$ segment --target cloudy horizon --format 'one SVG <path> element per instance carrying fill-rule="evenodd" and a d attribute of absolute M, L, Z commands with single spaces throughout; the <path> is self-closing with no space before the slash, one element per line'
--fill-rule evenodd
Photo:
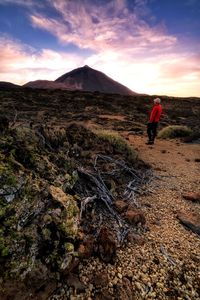
<path fill-rule="evenodd" d="M 200 11 L 200 3 L 196 0 L 182 0 L 166 1 L 148 0 L 80 0 L 73 1 L 69 0 L 0 0 L 0 54 L 1 60 L 0 81 L 9 81 L 20 85 L 30 81 L 40 79 L 53 80 L 65 73 L 82 66 L 87 65 L 104 73 L 125 86 L 138 93 L 177 96 L 200 96 L 200 39 L 199 35 L 200 25 L 198 18 Z"/>

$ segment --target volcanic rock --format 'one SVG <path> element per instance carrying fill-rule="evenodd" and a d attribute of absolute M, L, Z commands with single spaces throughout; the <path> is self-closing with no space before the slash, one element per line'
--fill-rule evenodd
<path fill-rule="evenodd" d="M 106 227 L 102 227 L 99 234 L 97 241 L 97 252 L 100 257 L 103 261 L 107 263 L 110 262 L 114 262 L 115 257 L 116 255 L 116 251 L 117 245 L 116 238 L 114 235 L 113 231 L 109 230 L 110 229 Z"/>
<path fill-rule="evenodd" d="M 138 225 L 140 222 L 143 226 L 144 225 L 146 221 L 145 218 L 144 214 L 141 211 L 133 209 L 134 208 L 130 208 L 124 213 L 123 217 L 124 215 L 124 217 L 127 221 L 128 222 L 133 225 Z"/>
<path fill-rule="evenodd" d="M 183 194 L 182 193 L 182 197 L 187 200 L 190 200 L 194 202 L 200 202 L 200 193 L 194 192 L 188 192 Z"/>
<path fill-rule="evenodd" d="M 93 277 L 93 283 L 97 289 L 98 288 L 105 287 L 107 284 L 108 286 L 108 280 L 109 282 L 108 275 L 106 272 L 102 272 L 97 274 Z"/>
<path fill-rule="evenodd" d="M 84 292 L 86 288 L 84 284 L 80 282 L 80 281 L 77 275 L 76 275 L 72 273 L 70 273 L 67 278 L 66 281 L 68 286 L 73 287 L 76 291 L 82 293 L 80 292 Z"/>
<path fill-rule="evenodd" d="M 200 236 L 200 215 L 188 212 L 187 213 L 183 212 L 178 212 L 177 217 L 181 223 L 187 227 L 195 233 L 199 234 Z"/>
<path fill-rule="evenodd" d="M 127 202 L 126 202 L 122 200 L 118 200 L 116 201 L 115 201 L 114 205 L 116 210 L 120 213 L 124 212 L 128 207 L 128 206 Z"/>

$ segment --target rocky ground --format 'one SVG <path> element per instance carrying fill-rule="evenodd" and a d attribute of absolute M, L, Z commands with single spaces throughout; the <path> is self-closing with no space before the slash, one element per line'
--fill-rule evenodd
<path fill-rule="evenodd" d="M 79 267 L 80 281 L 86 285 L 86 292 L 78 295 L 73 289 L 67 292 L 71 299 L 183 299 L 200 299 L 200 240 L 198 235 L 189 230 L 180 223 L 177 217 L 179 212 L 185 213 L 189 219 L 194 212 L 200 214 L 200 204 L 184 199 L 183 196 L 188 191 L 199 193 L 200 173 L 200 167 L 198 159 L 200 156 L 200 149 L 199 145 L 191 144 L 184 144 L 178 141 L 172 141 L 158 140 L 154 146 L 149 146 L 145 145 L 145 137 L 128 135 L 124 134 L 129 140 L 130 144 L 137 145 L 138 150 L 141 157 L 152 165 L 155 176 L 151 185 L 152 193 L 148 196 L 139 197 L 139 202 L 146 215 L 148 230 L 137 240 L 128 243 L 123 247 L 117 251 L 117 258 L 114 265 L 102 263 L 98 258 L 92 258 L 81 263 Z M 64 297 L 58 298 L 55 296 L 51 299 L 65 299 Z"/>
<path fill-rule="evenodd" d="M 155 145 L 151 146 L 146 145 L 146 129 L 145 122 L 151 105 L 152 97 L 127 97 L 94 93 L 22 90 L 13 92 L 8 90 L 1 92 L 0 144 L 0 300 L 30 300 L 56 300 L 75 299 L 92 300 L 177 299 L 200 299 L 200 203 L 200 148 L 199 144 L 185 143 L 179 140 L 157 140 Z M 162 99 L 164 110 L 161 127 L 173 124 L 182 124 L 194 128 L 194 134 L 190 140 L 199 139 L 199 111 L 200 103 L 198 99 L 181 99 L 175 101 L 166 97 Z M 195 106 L 191 112 L 191 102 Z"/>

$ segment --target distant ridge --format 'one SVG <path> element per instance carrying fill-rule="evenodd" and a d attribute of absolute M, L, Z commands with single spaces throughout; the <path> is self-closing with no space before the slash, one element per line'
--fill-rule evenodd
<path fill-rule="evenodd" d="M 56 81 L 42 80 L 38 80 L 34 81 L 31 81 L 23 85 L 23 87 L 26 87 L 35 89 L 59 89 L 70 90 L 74 88 L 71 85 L 70 88 L 67 84 L 55 82 Z"/>
<path fill-rule="evenodd" d="M 0 81 L 0 89 L 12 89 L 19 88 L 22 86 L 18 85 L 8 82 L 4 81 Z"/>
<path fill-rule="evenodd" d="M 76 86 L 77 88 L 78 89 L 86 91 L 93 91 L 91 92 L 97 91 L 107 93 L 115 93 L 125 95 L 136 95 L 137 93 L 129 89 L 125 86 L 115 81 L 103 73 L 94 69 L 89 67 L 90 66 L 85 65 L 84 67 L 81 67 L 73 70 L 61 76 L 55 80 L 55 82 L 60 83 L 66 84 L 69 86 Z"/>

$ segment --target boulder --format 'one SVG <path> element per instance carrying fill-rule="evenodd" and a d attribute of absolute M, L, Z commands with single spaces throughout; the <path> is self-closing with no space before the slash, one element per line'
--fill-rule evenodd
<path fill-rule="evenodd" d="M 93 283 L 96 288 L 102 288 L 108 285 L 109 282 L 108 275 L 106 272 L 99 272 L 101 273 L 97 273 L 93 278 Z"/>
<path fill-rule="evenodd" d="M 188 212 L 189 213 L 182 212 L 178 212 L 177 217 L 181 223 L 191 230 L 195 233 L 199 235 L 200 235 L 200 215 Z"/>
<path fill-rule="evenodd" d="M 139 224 L 140 222 L 143 226 L 144 225 L 146 221 L 145 218 L 144 214 L 140 211 L 132 208 L 130 208 L 123 214 L 124 218 L 128 221 L 127 222 L 134 226 Z"/>
<path fill-rule="evenodd" d="M 183 193 L 182 196 L 184 199 L 189 200 L 191 201 L 200 203 L 200 193 L 196 192 L 185 192 L 187 193 Z"/>
<path fill-rule="evenodd" d="M 81 282 L 80 281 L 77 275 L 76 275 L 72 273 L 70 273 L 66 279 L 67 284 L 69 287 L 73 287 L 78 293 L 80 293 L 84 292 L 86 288 L 84 284 Z"/>
<path fill-rule="evenodd" d="M 93 255 L 94 249 L 94 242 L 95 240 L 93 236 L 86 236 L 83 241 L 79 246 L 78 251 L 80 257 L 83 258 L 89 258 Z"/>
<path fill-rule="evenodd" d="M 144 245 L 144 241 L 145 242 L 143 237 L 139 235 L 132 232 L 130 232 L 128 233 L 126 238 L 127 242 L 133 243 L 139 245 Z"/>
<path fill-rule="evenodd" d="M 109 263 L 109 262 L 113 263 L 116 255 L 117 241 L 116 237 L 111 229 L 110 229 L 106 227 L 102 227 L 100 231 L 99 235 L 97 239 L 97 253 L 104 262 Z"/>
<path fill-rule="evenodd" d="M 66 194 L 58 187 L 52 185 L 49 187 L 49 191 L 54 201 L 59 203 L 62 206 L 66 207 L 68 200 L 68 198 Z"/>
<path fill-rule="evenodd" d="M 116 201 L 115 201 L 114 205 L 116 210 L 120 213 L 124 212 L 128 207 L 128 206 L 127 202 L 126 202 L 122 200 L 118 200 Z"/>

